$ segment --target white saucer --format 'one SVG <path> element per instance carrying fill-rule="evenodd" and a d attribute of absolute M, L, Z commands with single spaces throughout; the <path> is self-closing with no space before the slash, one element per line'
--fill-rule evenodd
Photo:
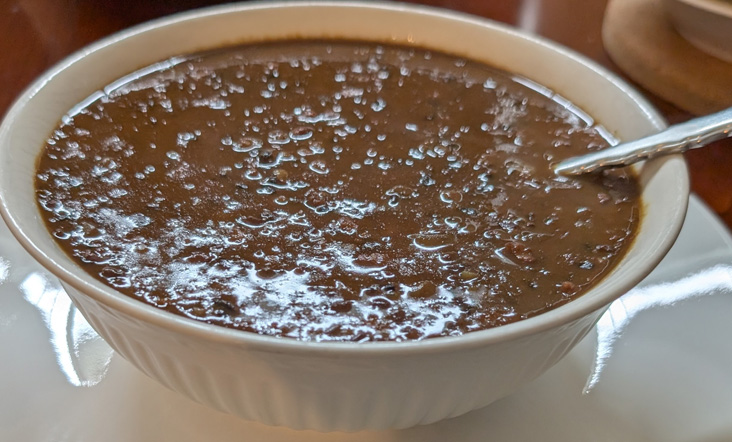
<path fill-rule="evenodd" d="M 521 391 L 488 407 L 448 421 L 397 432 L 343 434 L 299 432 L 243 421 L 208 409 L 170 391 L 144 376 L 110 349 L 87 325 L 58 286 L 19 246 L 0 222 L 0 441 L 182 441 L 449 441 L 732 441 L 732 236 L 694 196 L 680 238 L 662 264 L 641 286 L 614 303 L 593 332 L 559 364 Z"/>

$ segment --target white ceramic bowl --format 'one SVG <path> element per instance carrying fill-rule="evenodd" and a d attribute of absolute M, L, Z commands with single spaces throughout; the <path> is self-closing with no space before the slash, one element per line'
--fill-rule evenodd
<path fill-rule="evenodd" d="M 148 375 L 199 402 L 242 417 L 276 425 L 323 430 L 346 430 L 402 428 L 455 416 L 489 404 L 534 379 L 564 356 L 591 328 L 608 304 L 634 286 L 656 266 L 674 241 L 684 218 L 689 190 L 686 165 L 680 157 L 669 157 L 645 165 L 641 171 L 645 208 L 639 233 L 631 250 L 614 272 L 586 295 L 552 311 L 517 323 L 461 336 L 402 343 L 312 343 L 268 337 L 208 325 L 163 312 L 114 291 L 81 271 L 56 245 L 44 226 L 34 202 L 33 179 L 36 157 L 47 135 L 66 111 L 92 93 L 122 75 L 171 56 L 239 42 L 288 37 L 344 37 L 420 45 L 479 59 L 525 76 L 562 94 L 601 122 L 620 139 L 636 138 L 662 128 L 665 124 L 652 107 L 623 82 L 591 62 L 556 45 L 485 20 L 439 10 L 385 3 L 263 3 L 217 7 L 174 16 L 124 31 L 81 50 L 46 73 L 19 98 L 0 127 L 0 192 L 2 214 L 16 237 L 39 262 L 60 278 L 79 310 L 114 349 Z"/>
<path fill-rule="evenodd" d="M 679 33 L 688 41 L 700 50 L 725 61 L 732 63 L 732 0 L 664 0 L 664 6 L 671 21 Z"/>

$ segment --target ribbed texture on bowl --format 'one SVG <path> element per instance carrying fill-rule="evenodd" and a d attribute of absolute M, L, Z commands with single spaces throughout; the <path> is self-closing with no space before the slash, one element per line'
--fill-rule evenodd
<path fill-rule="evenodd" d="M 265 352 L 222 342 L 209 342 L 195 337 L 183 339 L 167 330 L 125 315 L 87 297 L 70 287 L 65 288 L 89 322 L 118 353 L 149 376 L 171 389 L 201 403 L 248 420 L 297 429 L 354 431 L 405 428 L 456 416 L 487 405 L 534 379 L 558 361 L 588 332 L 599 314 L 583 318 L 549 332 L 512 341 L 477 351 L 430 355 L 420 354 L 370 358 L 355 357 L 345 363 L 338 355 L 299 357 L 279 352 Z M 354 371 L 364 373 L 364 377 L 352 376 Z"/>

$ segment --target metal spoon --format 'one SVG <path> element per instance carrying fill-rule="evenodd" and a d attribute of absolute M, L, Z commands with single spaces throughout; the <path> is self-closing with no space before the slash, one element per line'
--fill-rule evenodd
<path fill-rule="evenodd" d="M 684 152 L 688 150 L 701 147 L 718 140 L 732 136 L 732 107 L 710 115 L 693 119 L 683 123 L 672 126 L 658 133 L 636 140 L 619 144 L 612 147 L 588 154 L 563 160 L 554 166 L 555 173 L 563 175 L 577 175 L 591 172 L 607 168 L 626 166 L 639 161 L 659 156 Z"/>

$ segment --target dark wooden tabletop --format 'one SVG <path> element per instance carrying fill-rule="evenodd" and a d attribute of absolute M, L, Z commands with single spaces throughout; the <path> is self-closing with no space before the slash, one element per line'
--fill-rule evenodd
<path fill-rule="evenodd" d="M 0 0 L 0 114 L 4 114 L 12 102 L 31 81 L 49 67 L 74 51 L 111 33 L 141 22 L 176 12 L 223 2 L 214 0 Z M 426 4 L 465 12 L 514 25 L 520 28 L 546 37 L 578 51 L 623 76 L 604 50 L 601 38 L 601 28 L 606 0 L 412 0 L 412 2 Z M 732 138 L 686 154 L 691 170 L 692 188 L 732 229 Z M 691 118 L 689 114 L 669 104 L 638 87 L 660 110 L 672 124 Z"/>

